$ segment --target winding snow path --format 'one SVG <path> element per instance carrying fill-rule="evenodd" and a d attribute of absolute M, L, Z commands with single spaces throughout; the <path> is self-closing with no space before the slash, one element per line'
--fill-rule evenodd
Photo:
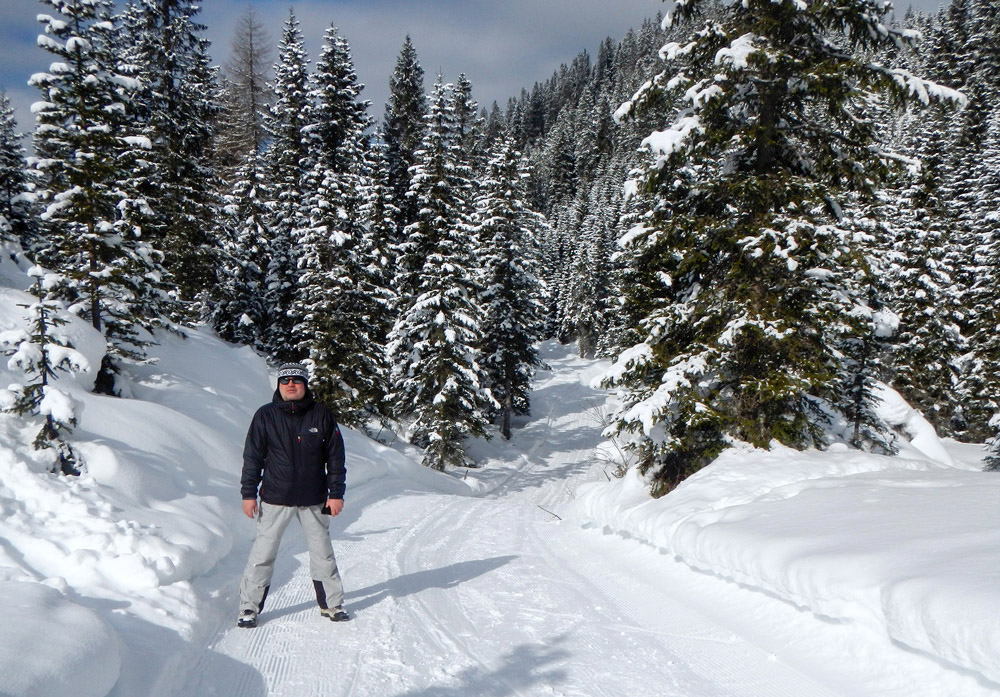
<path fill-rule="evenodd" d="M 533 404 L 538 417 L 518 430 L 506 468 L 491 465 L 492 489 L 486 496 L 473 497 L 408 490 L 407 484 L 382 477 L 352 490 L 346 511 L 333 524 L 334 544 L 348 591 L 346 603 L 354 619 L 338 625 L 321 618 L 315 607 L 304 544 L 294 525 L 286 536 L 268 604 L 256 630 L 231 628 L 229 612 L 219 633 L 198 660 L 180 694 L 190 697 L 479 697 L 621 697 L 830 697 L 841 695 L 777 659 L 765 641 L 745 638 L 698 595 L 699 577 L 654 550 L 558 519 L 555 514 L 570 500 L 576 483 L 605 476 L 593 453 L 600 439 L 591 412 L 595 394 L 581 386 L 579 367 L 564 357 L 540 374 Z"/>

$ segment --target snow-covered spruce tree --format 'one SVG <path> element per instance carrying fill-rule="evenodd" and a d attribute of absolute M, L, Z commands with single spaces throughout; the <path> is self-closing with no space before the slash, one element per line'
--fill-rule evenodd
<path fill-rule="evenodd" d="M 25 248 L 31 243 L 34 237 L 35 224 L 30 212 L 26 194 L 28 186 L 24 148 L 21 143 L 14 114 L 14 110 L 5 91 L 0 90 L 0 216 L 3 220 L 0 224 L 0 237 L 20 241 Z"/>
<path fill-rule="evenodd" d="M 363 239 L 364 251 L 362 255 L 371 267 L 368 272 L 375 286 L 388 290 L 385 305 L 381 307 L 381 315 L 372 318 L 374 332 L 383 347 L 397 312 L 398 299 L 393 290 L 393 270 L 396 266 L 394 252 L 396 233 L 395 222 L 398 218 L 398 211 L 395 206 L 394 197 L 387 178 L 388 165 L 386 149 L 382 132 L 378 129 L 370 140 L 367 156 L 367 176 L 360 213 L 367 231 Z"/>
<path fill-rule="evenodd" d="M 137 122 L 153 146 L 146 156 L 149 172 L 141 192 L 153 211 L 153 218 L 144 225 L 144 236 L 165 254 L 164 263 L 181 299 L 188 301 L 200 300 L 202 304 L 192 310 L 204 314 L 207 294 L 216 282 L 217 244 L 212 233 L 221 203 L 216 196 L 220 188 L 210 157 L 217 108 L 216 69 L 212 67 L 208 51 L 209 42 L 201 36 L 206 28 L 196 20 L 201 4 L 192 0 L 134 0 L 134 10 L 129 13 L 121 49 L 128 60 L 137 66 L 142 77 L 142 89 L 138 96 L 142 109 Z"/>
<path fill-rule="evenodd" d="M 961 276 L 966 293 L 963 301 L 968 310 L 969 323 L 966 329 L 973 355 L 959 389 L 965 410 L 967 429 L 962 438 L 977 440 L 996 434 L 996 415 L 1000 409 L 1000 402 L 996 395 L 1000 387 L 1000 342 L 997 338 L 997 323 L 1000 318 L 997 308 L 997 283 L 1000 278 L 1000 204 L 996 201 L 1000 188 L 1000 119 L 997 115 L 1000 104 L 1000 52 L 997 48 L 997 40 L 1000 35 L 1000 13 L 994 3 L 971 0 L 970 4 L 970 24 L 969 52 L 974 71 L 968 76 L 971 112 L 963 121 L 966 142 L 959 141 L 962 153 L 956 174 L 954 209 L 958 212 L 959 243 L 972 249 L 973 253 L 963 266 Z"/>
<path fill-rule="evenodd" d="M 389 336 L 387 351 L 391 367 L 389 400 L 398 419 L 410 422 L 411 441 L 426 448 L 422 463 L 437 470 L 466 463 L 463 442 L 467 436 L 485 436 L 488 423 L 485 410 L 497 407 L 487 386 L 488 378 L 479 361 L 481 334 L 481 311 L 476 301 L 476 283 L 470 268 L 473 260 L 469 242 L 473 237 L 462 208 L 468 183 L 458 170 L 459 153 L 454 142 L 454 119 L 449 107 L 448 90 L 439 77 L 432 95 L 426 133 L 411 173 L 411 196 L 417 204 L 418 219 L 406 229 L 405 262 L 400 264 L 402 283 L 400 314 Z"/>
<path fill-rule="evenodd" d="M 129 97 L 137 82 L 119 72 L 112 51 L 113 26 L 110 0 L 45 0 L 63 16 L 39 15 L 47 33 L 39 36 L 39 44 L 56 58 L 49 72 L 34 74 L 30 82 L 42 91 L 42 100 L 34 105 L 37 121 L 34 133 L 35 156 L 29 159 L 42 211 L 38 260 L 68 278 L 64 293 L 72 301 L 71 310 L 85 316 L 108 340 L 108 353 L 97 379 L 97 390 L 112 391 L 113 375 L 122 359 L 142 359 L 145 342 L 140 337 L 140 328 L 150 325 L 146 312 L 150 290 L 159 275 L 156 253 L 140 239 L 140 228 L 136 222 L 150 213 L 145 201 L 129 186 L 149 146 L 148 139 L 128 133 Z"/>
<path fill-rule="evenodd" d="M 899 330 L 894 340 L 892 385 L 915 408 L 925 415 L 941 435 L 960 436 L 967 428 L 962 401 L 959 397 L 959 381 L 962 376 L 961 357 L 968 353 L 969 343 L 961 330 L 967 314 L 955 275 L 956 266 L 962 264 L 961 246 L 953 242 L 954 212 L 944 204 L 937 184 L 944 174 L 941 170 L 943 131 L 926 133 L 920 128 L 909 145 L 922 157 L 920 177 L 900 177 L 899 182 L 883 191 L 880 218 L 891 222 L 893 238 L 884 258 L 888 263 L 886 278 L 891 287 L 890 302 L 901 313 Z"/>
<path fill-rule="evenodd" d="M 416 152 L 420 145 L 424 134 L 427 106 L 424 88 L 424 72 L 419 63 L 416 51 L 408 35 L 402 47 L 390 81 L 390 96 L 385 108 L 384 123 L 384 135 L 387 148 L 386 155 L 388 166 L 388 183 L 394 195 L 394 204 L 399 216 L 396 222 L 396 239 L 404 237 L 404 229 L 416 220 L 415 203 L 407 196 L 411 184 L 410 169 L 416 162 Z"/>
<path fill-rule="evenodd" d="M 264 349 L 269 316 L 266 300 L 268 244 L 273 237 L 268 227 L 269 213 L 267 202 L 271 200 L 270 184 L 266 176 L 262 155 L 254 153 L 235 173 L 232 193 L 225 196 L 224 221 L 217 225 L 221 244 L 217 286 L 213 289 L 211 322 L 223 339 Z"/>
<path fill-rule="evenodd" d="M 851 216 L 841 216 L 837 226 L 848 234 L 851 242 L 848 259 L 842 259 L 839 265 L 843 272 L 837 284 L 838 294 L 845 293 L 851 300 L 850 306 L 835 295 L 828 316 L 832 321 L 828 338 L 840 365 L 832 381 L 830 393 L 840 396 L 832 406 L 844 418 L 845 426 L 839 435 L 856 448 L 890 454 L 896 453 L 895 435 L 878 414 L 877 384 L 890 380 L 889 364 L 892 340 L 898 330 L 899 318 L 885 303 L 889 297 L 887 263 L 883 259 L 884 239 L 890 237 L 885 226 L 872 217 L 875 211 L 871 206 L 859 201 L 853 201 Z M 850 201 L 859 198 L 855 193 L 843 200 Z"/>
<path fill-rule="evenodd" d="M 484 152 L 491 152 L 504 136 L 511 132 L 508 128 L 505 116 L 495 100 L 487 112 L 484 110 L 480 148 Z"/>
<path fill-rule="evenodd" d="M 630 290 L 630 302 L 644 302 L 638 329 L 645 341 L 622 352 L 604 382 L 619 387 L 623 403 L 616 429 L 635 433 L 641 471 L 650 475 L 653 494 L 660 495 L 709 462 L 736 439 L 766 448 L 774 440 L 793 447 L 824 446 L 827 409 L 842 409 L 850 366 L 838 353 L 842 329 L 867 301 L 857 290 L 849 230 L 840 227 L 839 195 L 846 190 L 866 192 L 883 173 L 885 158 L 867 102 L 879 92 L 900 100 L 913 95 L 922 101 L 959 96 L 900 69 L 890 69 L 859 57 L 862 50 L 910 40 L 910 35 L 882 23 L 887 7 L 872 0 L 825 2 L 753 0 L 724 5 L 715 19 L 696 25 L 704 0 L 681 0 L 668 19 L 691 23 L 690 37 L 664 46 L 661 56 L 677 68 L 654 76 L 616 115 L 677 107 L 667 126 L 643 141 L 653 156 L 641 181 L 650 211 L 622 241 L 636 248 L 641 288 Z"/>
<path fill-rule="evenodd" d="M 483 258 L 483 289 L 479 298 L 485 315 L 482 325 L 481 362 L 488 375 L 491 392 L 498 403 L 501 435 L 508 440 L 511 436 L 511 416 L 531 413 L 529 396 L 535 368 L 541 365 L 537 347 L 543 333 L 545 308 L 541 283 L 537 273 L 538 250 L 537 233 L 547 225 L 544 216 L 529 209 L 525 202 L 524 181 L 527 177 L 523 159 L 517 150 L 512 136 L 508 135 L 495 147 L 480 185 L 480 193 L 476 202 L 476 219 Z"/>
<path fill-rule="evenodd" d="M 48 273 L 36 266 L 28 272 L 36 279 L 31 291 L 38 301 L 26 307 L 31 318 L 26 328 L 6 331 L 0 334 L 0 348 L 9 358 L 8 369 L 22 371 L 30 381 L 25 384 L 13 385 L 0 392 L 0 408 L 16 414 L 43 417 L 43 423 L 33 442 L 35 450 L 53 450 L 51 471 L 72 475 L 79 474 L 80 459 L 66 438 L 77 423 L 74 399 L 53 385 L 52 380 L 57 377 L 57 371 L 74 372 L 85 372 L 90 369 L 87 359 L 72 347 L 68 339 L 60 335 L 59 328 L 67 323 L 65 304 L 53 297 L 66 280 L 56 274 Z"/>
<path fill-rule="evenodd" d="M 301 355 L 308 355 L 314 364 L 313 392 L 335 410 L 343 424 L 362 426 L 370 413 L 381 407 L 386 391 L 386 372 L 384 349 L 377 330 L 390 296 L 386 287 L 379 285 L 381 272 L 374 270 L 360 209 L 367 180 L 364 143 L 371 120 L 367 113 L 369 103 L 359 98 L 364 85 L 358 84 L 348 43 L 333 26 L 327 31 L 310 98 L 312 121 L 305 129 L 312 167 L 306 189 L 310 224 L 297 232 L 298 240 L 302 320 L 295 330 Z"/>
<path fill-rule="evenodd" d="M 475 173 L 481 170 L 485 163 L 486 154 L 481 148 L 482 143 L 483 121 L 479 114 L 478 104 L 472 96 L 472 83 L 463 72 L 457 78 L 451 93 L 452 107 L 455 117 L 455 140 L 464 161 L 470 169 L 471 173 Z"/>
<path fill-rule="evenodd" d="M 614 229 L 610 217 L 617 209 L 605 188 L 607 182 L 605 178 L 606 168 L 602 166 L 589 189 L 589 194 L 580 193 L 580 209 L 586 211 L 576 235 L 575 256 L 565 274 L 566 281 L 561 288 L 559 315 L 560 322 L 559 337 L 564 341 L 576 340 L 580 356 L 594 357 L 600 342 L 611 323 L 611 313 L 617 310 L 611 294 L 614 282 L 613 252 L 611 234 Z"/>
<path fill-rule="evenodd" d="M 264 348 L 275 361 L 299 360 L 298 341 L 294 329 L 301 320 L 301 312 L 297 304 L 299 273 L 297 268 L 296 231 L 307 228 L 309 218 L 304 199 L 304 183 L 311 165 L 303 129 L 312 122 L 309 94 L 312 88 L 304 42 L 297 18 L 290 11 L 278 48 L 279 56 L 275 67 L 274 100 L 265 124 L 270 140 L 266 156 L 266 176 L 270 184 L 272 198 L 267 203 L 269 214 L 266 227 L 272 235 L 268 242 L 266 276 L 267 280 L 266 297 L 268 322 Z"/>
<path fill-rule="evenodd" d="M 969 428 L 966 437 L 985 433 L 992 441 L 988 465 L 993 469 L 1000 467 L 1000 440 L 997 435 L 1000 418 L 1000 341 L 997 330 L 1000 325 L 1000 310 L 997 306 L 997 284 L 1000 280 L 1000 200 L 1000 122 L 1000 115 L 995 111 L 990 116 L 982 144 L 977 153 L 982 163 L 969 173 L 974 182 L 972 190 L 978 193 L 979 199 L 974 205 L 976 216 L 973 220 L 977 234 L 976 266 L 980 273 L 969 294 L 975 331 L 970 338 L 972 361 L 960 387 Z"/>
<path fill-rule="evenodd" d="M 572 263 L 575 258 L 575 243 L 582 221 L 582 197 L 577 197 L 569 204 L 555 207 L 554 211 L 557 216 L 553 224 L 542 234 L 541 247 L 541 277 L 549 290 L 546 301 L 547 311 L 545 336 L 558 338 L 561 343 L 572 341 L 573 337 L 562 334 L 564 328 L 563 315 L 566 305 L 565 298 L 570 290 L 570 276 Z"/>

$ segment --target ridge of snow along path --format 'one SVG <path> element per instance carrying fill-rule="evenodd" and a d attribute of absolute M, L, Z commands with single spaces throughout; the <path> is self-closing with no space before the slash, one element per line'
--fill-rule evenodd
<path fill-rule="evenodd" d="M 807 602 L 791 603 L 745 573 L 738 583 L 725 579 L 725 569 L 701 573 L 656 546 L 628 538 L 625 498 L 665 507 L 632 490 L 628 478 L 609 485 L 596 416 L 605 396 L 587 386 L 600 367 L 569 355 L 563 347 L 546 345 L 550 370 L 540 371 L 533 399 L 534 418 L 522 423 L 511 443 L 478 444 L 476 456 L 488 464 L 462 480 L 422 471 L 412 458 L 348 433 L 349 464 L 353 465 L 346 510 L 331 526 L 353 620 L 340 626 L 318 617 L 302 538 L 287 534 L 270 598 L 256 630 L 232 628 L 235 601 L 230 590 L 219 630 L 178 694 L 190 697 L 210 695 L 252 697 L 363 695 L 367 697 L 463 697 L 469 695 L 592 697 L 632 695 L 727 697 L 926 697 L 1000 695 L 1000 687 L 976 672 L 899 644 L 859 608 L 835 618 L 811 611 Z M 587 512 L 610 491 L 618 499 L 619 523 L 611 524 L 616 508 L 609 504 L 599 526 Z M 771 465 L 788 465 L 803 454 L 780 451 Z M 810 474 L 830 488 L 843 485 L 813 467 Z M 236 580 L 242 560 L 235 554 L 227 572 Z M 744 554 L 767 556 L 768 540 L 753 540 L 765 547 Z M 750 464 L 768 454 L 740 453 Z M 919 473 L 925 468 L 902 462 L 901 470 Z M 768 531 L 779 550 L 783 530 Z M 757 497 L 744 481 L 744 498 L 752 503 Z M 705 511 L 726 510 L 719 502 L 702 506 Z M 854 469 L 873 470 L 872 464 L 854 463 Z"/>

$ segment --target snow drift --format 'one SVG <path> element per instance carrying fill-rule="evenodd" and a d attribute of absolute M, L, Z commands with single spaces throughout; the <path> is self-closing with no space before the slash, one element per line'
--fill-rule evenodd
<path fill-rule="evenodd" d="M 825 451 L 798 452 L 775 443 L 768 452 L 747 447 L 731 449 L 661 499 L 649 499 L 648 484 L 634 469 L 617 482 L 582 485 L 575 508 L 578 518 L 653 545 L 691 567 L 778 598 L 827 621 L 852 623 L 882 635 L 885 639 L 979 676 L 1000 689 L 1000 640 L 991 608 L 1000 605 L 1000 592 L 993 581 L 1000 564 L 1000 476 L 981 471 L 979 448 L 939 440 L 928 423 L 893 391 L 883 391 L 882 416 L 906 435 L 899 456 L 889 457 L 859 452 L 838 444 Z"/>

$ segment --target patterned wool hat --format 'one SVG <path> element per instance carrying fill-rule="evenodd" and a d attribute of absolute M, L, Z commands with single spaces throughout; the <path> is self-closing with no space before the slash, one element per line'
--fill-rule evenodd
<path fill-rule="evenodd" d="M 277 376 L 279 380 L 284 377 L 299 377 L 308 382 L 309 378 L 309 373 L 306 365 L 299 363 L 284 363 L 279 368 Z"/>

